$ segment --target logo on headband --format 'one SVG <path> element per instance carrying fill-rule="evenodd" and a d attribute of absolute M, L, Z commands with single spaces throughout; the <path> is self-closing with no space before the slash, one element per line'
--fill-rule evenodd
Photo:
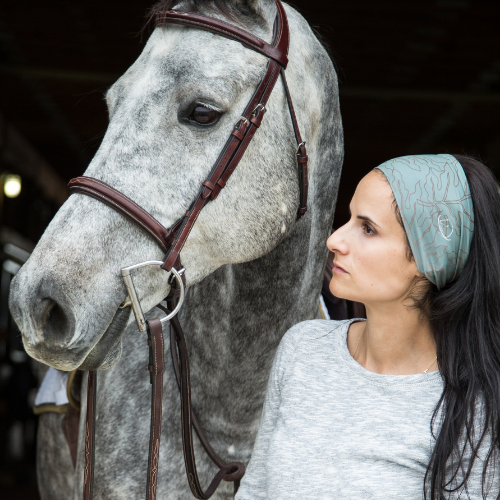
<path fill-rule="evenodd" d="M 453 233 L 454 230 L 448 216 L 443 216 L 443 218 L 440 214 L 438 217 L 438 228 L 442 236 L 448 241 L 452 238 L 450 238 Z"/>

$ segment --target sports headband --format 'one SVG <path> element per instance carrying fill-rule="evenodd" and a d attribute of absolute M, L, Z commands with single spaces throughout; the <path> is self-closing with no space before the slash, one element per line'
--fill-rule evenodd
<path fill-rule="evenodd" d="M 459 277 L 465 266 L 469 254 L 474 228 L 474 217 L 473 206 L 468 182 L 461 164 L 452 156 L 447 154 L 406 156 L 390 160 L 377 167 L 387 178 L 398 205 L 414 257 L 419 271 L 440 289 L 450 282 Z"/>

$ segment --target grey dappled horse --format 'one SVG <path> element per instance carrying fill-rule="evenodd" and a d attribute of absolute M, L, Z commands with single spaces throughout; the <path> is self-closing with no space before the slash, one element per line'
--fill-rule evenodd
<path fill-rule="evenodd" d="M 249 461 L 259 421 L 269 371 L 276 347 L 286 330 L 300 321 L 317 317 L 321 282 L 327 254 L 325 242 L 331 228 L 343 154 L 343 142 L 336 75 L 329 57 L 305 20 L 293 8 L 286 6 L 291 36 L 287 76 L 302 135 L 307 142 L 309 158 L 309 212 L 296 223 L 299 189 L 294 137 L 281 80 L 271 95 L 263 123 L 223 192 L 202 211 L 181 253 L 187 279 L 187 298 L 180 314 L 190 353 L 193 406 L 206 433 L 222 459 Z M 150 396 L 146 336 L 138 332 L 131 309 L 118 309 L 126 294 L 119 269 L 145 260 L 162 259 L 162 250 L 132 223 L 103 204 L 86 196 L 72 195 L 57 213 L 32 255 L 12 283 L 10 308 L 21 330 L 26 351 L 39 361 L 63 370 L 108 368 L 99 372 L 96 434 L 95 499 L 143 498 L 145 491 L 149 430 Z M 100 149 L 84 174 L 103 180 L 130 197 L 168 227 L 187 210 L 264 72 L 267 59 L 237 43 L 201 30 L 169 25 L 155 29 L 139 58 L 107 93 L 110 123 Z M 80 422 L 79 451 L 75 476 L 60 425 L 60 416 L 46 414 L 41 421 L 39 448 L 40 487 L 43 499 L 80 499 L 83 481 L 84 417 Z M 180 425 L 179 397 L 167 347 L 158 489 L 158 499 L 187 499 L 191 497 L 184 470 Z M 249 31 L 270 42 L 276 9 L 273 0 L 238 0 L 229 3 Z M 166 274 L 156 268 L 137 271 L 134 280 L 145 311 L 151 309 L 169 293 Z M 211 126 L 197 126 L 187 118 L 195 103 L 217 109 L 221 117 Z M 206 486 L 215 468 L 198 446 L 197 462 L 201 479 Z M 233 486 L 225 482 L 214 498 L 231 498 Z M 85 413 L 85 382 L 82 388 L 82 417 Z M 225 14 L 209 12 L 223 19 Z"/>

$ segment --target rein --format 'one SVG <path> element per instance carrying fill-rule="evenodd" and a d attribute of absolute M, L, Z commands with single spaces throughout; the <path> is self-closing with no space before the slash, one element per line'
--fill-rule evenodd
<path fill-rule="evenodd" d="M 189 485 L 195 498 L 208 499 L 213 495 L 222 480 L 233 482 L 235 494 L 246 468 L 242 462 L 225 463 L 215 452 L 206 438 L 192 409 L 189 365 L 187 348 L 182 328 L 176 315 L 184 301 L 185 273 L 180 260 L 180 253 L 201 211 L 207 203 L 216 199 L 237 166 L 263 119 L 269 97 L 280 74 L 282 79 L 297 146 L 297 158 L 300 194 L 297 220 L 307 212 L 308 179 L 306 146 L 301 137 L 285 75 L 285 69 L 288 61 L 289 31 L 286 14 L 280 0 L 275 0 L 277 11 L 274 27 L 273 44 L 269 44 L 257 37 L 228 23 L 198 14 L 172 10 L 156 18 L 157 26 L 167 24 L 180 24 L 208 31 L 240 43 L 244 46 L 269 57 L 265 74 L 241 116 L 238 120 L 210 173 L 186 213 L 168 229 L 132 200 L 100 180 L 84 176 L 73 179 L 69 182 L 69 194 L 78 193 L 93 197 L 122 214 L 153 238 L 166 253 L 163 261 L 148 261 L 120 270 L 129 294 L 122 307 L 132 306 L 140 332 L 147 332 L 149 351 L 149 361 L 150 381 L 152 385 L 151 404 L 151 420 L 147 483 L 147 500 L 156 500 L 156 495 L 161 427 L 164 360 L 164 343 L 162 323 L 170 321 L 170 348 L 175 375 L 181 398 L 182 436 L 185 464 Z M 132 278 L 132 270 L 151 265 L 155 265 L 170 273 L 169 280 L 171 287 L 166 306 L 157 305 L 166 313 L 165 317 L 145 320 Z M 95 440 L 95 416 L 97 381 L 97 371 L 90 371 L 88 378 L 84 483 L 84 500 L 93 499 Z M 196 469 L 192 432 L 193 426 L 207 454 L 219 469 L 206 491 L 202 489 Z"/>

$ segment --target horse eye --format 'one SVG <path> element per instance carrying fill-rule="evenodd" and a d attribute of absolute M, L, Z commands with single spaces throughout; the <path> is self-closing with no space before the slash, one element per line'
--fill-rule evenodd
<path fill-rule="evenodd" d="M 203 125 L 207 125 L 215 123 L 219 118 L 221 113 L 214 110 L 201 105 L 197 105 L 193 110 L 189 116 L 189 119 L 199 124 Z"/>

